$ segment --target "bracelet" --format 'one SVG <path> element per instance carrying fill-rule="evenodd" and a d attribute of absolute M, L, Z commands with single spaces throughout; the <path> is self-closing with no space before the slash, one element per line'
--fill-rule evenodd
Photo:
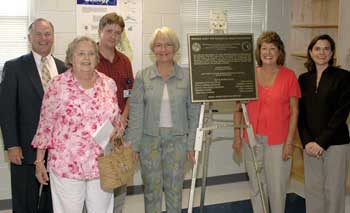
<path fill-rule="evenodd" d="M 38 165 L 40 163 L 45 163 L 45 160 L 41 159 L 43 160 L 38 160 L 38 159 L 34 161 L 34 165 Z"/>

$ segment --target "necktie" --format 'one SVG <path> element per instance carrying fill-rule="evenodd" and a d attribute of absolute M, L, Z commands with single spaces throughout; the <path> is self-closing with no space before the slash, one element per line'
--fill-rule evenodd
<path fill-rule="evenodd" d="M 50 72 L 48 66 L 48 62 L 47 57 L 42 57 L 41 60 L 42 64 L 42 68 L 41 70 L 42 74 L 41 79 L 43 88 L 45 92 L 48 86 L 48 84 L 51 79 Z"/>

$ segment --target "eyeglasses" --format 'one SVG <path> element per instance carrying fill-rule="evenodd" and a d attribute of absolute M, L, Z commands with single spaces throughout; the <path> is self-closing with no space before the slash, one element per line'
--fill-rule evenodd
<path fill-rule="evenodd" d="M 76 55 L 83 58 L 84 57 L 95 57 L 96 56 L 95 52 L 91 52 L 79 51 L 81 52 L 77 52 Z"/>
<path fill-rule="evenodd" d="M 168 49 L 173 47 L 173 44 L 169 43 L 161 44 L 163 43 L 155 43 L 154 46 L 155 49 L 162 49 L 160 48 Z"/>

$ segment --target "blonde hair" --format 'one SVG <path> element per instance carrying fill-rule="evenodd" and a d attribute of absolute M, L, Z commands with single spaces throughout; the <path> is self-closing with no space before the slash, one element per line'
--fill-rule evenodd
<path fill-rule="evenodd" d="M 152 36 L 150 42 L 149 46 L 152 52 L 154 52 L 155 41 L 157 38 L 157 37 L 161 35 L 169 39 L 174 48 L 174 52 L 176 53 L 179 49 L 180 47 L 180 43 L 178 38 L 175 32 L 175 31 L 168 27 L 160 27 L 162 28 L 158 28 L 154 31 Z"/>

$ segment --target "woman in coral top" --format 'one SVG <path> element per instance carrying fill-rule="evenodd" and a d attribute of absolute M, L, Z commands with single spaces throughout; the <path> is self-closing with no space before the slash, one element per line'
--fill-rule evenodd
<path fill-rule="evenodd" d="M 113 80 L 94 69 L 98 62 L 98 53 L 97 44 L 90 38 L 82 36 L 75 39 L 69 45 L 66 56 L 66 64 L 71 68 L 64 73 L 52 79 L 44 96 L 41 111 L 39 125 L 31 145 L 37 148 L 37 155 L 35 163 L 36 169 L 36 177 L 41 184 L 46 184 L 50 176 L 50 182 L 54 213 L 82 212 L 84 201 L 88 212 L 94 212 L 113 213 L 113 192 L 106 192 L 101 189 L 100 184 L 98 164 L 97 159 L 103 152 L 102 148 L 96 143 L 92 135 L 103 123 L 109 120 L 116 126 L 116 130 L 122 133 L 123 127 L 117 102 L 116 92 L 117 88 Z M 48 150 L 48 160 L 47 165 L 49 177 L 43 160 L 46 150 Z"/>
<path fill-rule="evenodd" d="M 284 66 L 285 58 L 284 44 L 276 32 L 265 32 L 257 39 L 257 46 L 255 52 L 257 64 L 256 73 L 258 89 L 258 99 L 247 102 L 247 110 L 250 121 L 253 127 L 257 145 L 255 149 L 258 167 L 258 174 L 262 183 L 262 187 L 265 194 L 265 198 L 269 199 L 264 202 L 270 204 L 271 212 L 276 213 L 284 212 L 287 186 L 291 168 L 291 161 L 290 157 L 293 152 L 293 141 L 296 129 L 298 114 L 298 100 L 300 97 L 300 90 L 297 79 L 294 72 L 288 68 Z M 258 184 L 251 151 L 248 143 L 249 141 L 245 130 L 243 133 L 243 144 L 241 137 L 239 127 L 234 131 L 234 139 L 233 148 L 237 153 L 240 152 L 242 145 L 245 158 L 245 165 L 249 176 L 250 184 L 250 193 L 253 210 L 257 213 L 264 212 L 259 192 Z M 237 102 L 234 118 L 236 124 L 242 123 L 242 114 L 239 109 L 240 105 Z"/>

